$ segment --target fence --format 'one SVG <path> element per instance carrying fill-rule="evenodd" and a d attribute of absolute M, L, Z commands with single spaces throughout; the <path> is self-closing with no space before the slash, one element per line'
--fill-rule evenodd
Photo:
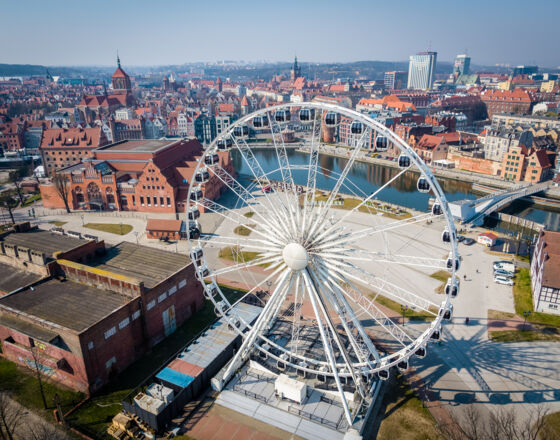
<path fill-rule="evenodd" d="M 338 422 L 335 422 L 313 414 L 307 412 L 294 407 L 290 405 L 288 408 L 288 412 L 318 423 L 328 426 L 336 430 L 342 427 L 342 415 Z"/>
<path fill-rule="evenodd" d="M 105 217 L 130 218 L 135 218 L 147 220 L 148 214 L 141 213 L 134 211 L 97 211 L 93 210 L 89 211 L 72 211 L 69 213 L 64 209 L 55 209 L 35 208 L 35 215 L 38 217 L 52 216 L 63 215 L 71 215 L 80 216 L 90 214 L 95 214 L 96 216 Z"/>

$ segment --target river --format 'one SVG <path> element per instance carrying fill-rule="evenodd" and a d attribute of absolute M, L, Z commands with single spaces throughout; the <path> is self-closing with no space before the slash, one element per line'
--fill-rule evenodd
<path fill-rule="evenodd" d="M 418 192 L 416 188 L 418 174 L 410 172 L 403 175 L 390 186 L 379 193 L 377 199 L 422 211 L 428 210 L 428 202 L 432 195 Z M 379 165 L 360 162 L 356 162 L 350 171 L 347 178 L 353 185 L 349 185 L 353 192 L 357 192 L 356 187 L 366 194 L 373 192 L 398 173 L 400 170 Z M 547 225 L 548 229 L 560 231 L 560 213 L 534 206 L 527 202 L 521 201 L 516 201 L 504 209 L 503 212 L 521 217 Z M 317 174 L 316 184 L 318 189 L 329 190 L 333 188 L 337 174 L 341 173 L 347 163 L 346 159 L 325 155 L 320 155 L 319 160 L 320 169 Z M 443 179 L 438 179 L 449 201 L 468 199 L 475 199 L 479 196 L 472 192 L 472 183 Z M 252 150 L 264 171 L 268 173 L 278 168 L 278 162 L 275 151 L 271 149 Z M 236 172 L 243 177 L 252 177 L 250 170 L 237 151 L 232 149 L 232 156 Z M 309 155 L 288 148 L 287 153 L 291 165 L 307 165 L 309 161 Z M 297 170 L 293 172 L 293 177 L 296 184 L 307 185 L 307 170 Z M 281 180 L 280 172 L 270 174 L 271 178 Z M 343 188 L 342 192 L 348 193 L 352 192 Z M 503 228 L 498 224 L 498 230 Z"/>

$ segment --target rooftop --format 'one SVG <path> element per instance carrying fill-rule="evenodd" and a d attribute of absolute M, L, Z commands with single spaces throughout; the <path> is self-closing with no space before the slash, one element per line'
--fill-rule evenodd
<path fill-rule="evenodd" d="M 164 148 L 177 142 L 177 140 L 157 140 L 128 140 L 108 145 L 97 149 L 106 152 L 125 152 L 129 153 L 133 152 L 140 153 L 152 153 Z"/>
<path fill-rule="evenodd" d="M 108 249 L 106 254 L 88 265 L 112 272 L 128 276 L 144 282 L 145 287 L 152 288 L 189 264 L 191 263 L 190 258 L 183 254 L 175 253 L 127 242 L 123 242 Z"/>
<path fill-rule="evenodd" d="M 126 303 L 127 299 L 121 295 L 67 280 L 50 279 L 42 283 L 37 284 L 31 289 L 27 289 L 17 293 L 0 298 L 0 306 L 7 307 L 36 317 L 78 332 L 84 331 Z"/>
<path fill-rule="evenodd" d="M 11 292 L 40 280 L 43 276 L 39 274 L 32 272 L 18 269 L 10 265 L 0 262 L 0 273 L 3 275 L 0 278 L 0 295 Z"/>
<path fill-rule="evenodd" d="M 40 252 L 44 252 L 51 260 L 53 255 L 56 251 L 66 252 L 76 248 L 86 243 L 86 240 L 76 238 L 65 235 L 54 234 L 49 231 L 35 229 L 29 230 L 31 231 L 20 233 L 12 233 L 4 237 L 3 242 L 9 244 L 28 248 Z"/>

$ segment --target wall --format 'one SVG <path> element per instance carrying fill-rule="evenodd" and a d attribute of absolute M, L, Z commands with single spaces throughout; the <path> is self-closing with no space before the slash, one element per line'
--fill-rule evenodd
<path fill-rule="evenodd" d="M 58 193 L 54 184 L 40 184 L 40 191 L 42 199 L 43 207 L 49 209 L 64 209 L 65 207 L 64 203 L 62 199 Z M 71 202 L 69 199 L 69 205 Z"/>
<path fill-rule="evenodd" d="M 455 162 L 455 168 L 469 171 L 489 175 L 498 175 L 501 168 L 501 162 L 498 162 L 480 158 L 474 158 L 472 157 L 454 154 L 450 154 L 448 158 L 451 161 Z"/>

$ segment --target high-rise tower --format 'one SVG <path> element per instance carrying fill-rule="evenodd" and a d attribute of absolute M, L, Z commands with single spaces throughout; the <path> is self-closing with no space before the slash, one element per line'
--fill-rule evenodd
<path fill-rule="evenodd" d="M 407 88 L 411 89 L 430 90 L 433 84 L 434 74 L 437 57 L 437 52 L 426 51 L 428 52 L 421 52 L 415 55 L 410 56 L 408 79 L 408 84 Z"/>

